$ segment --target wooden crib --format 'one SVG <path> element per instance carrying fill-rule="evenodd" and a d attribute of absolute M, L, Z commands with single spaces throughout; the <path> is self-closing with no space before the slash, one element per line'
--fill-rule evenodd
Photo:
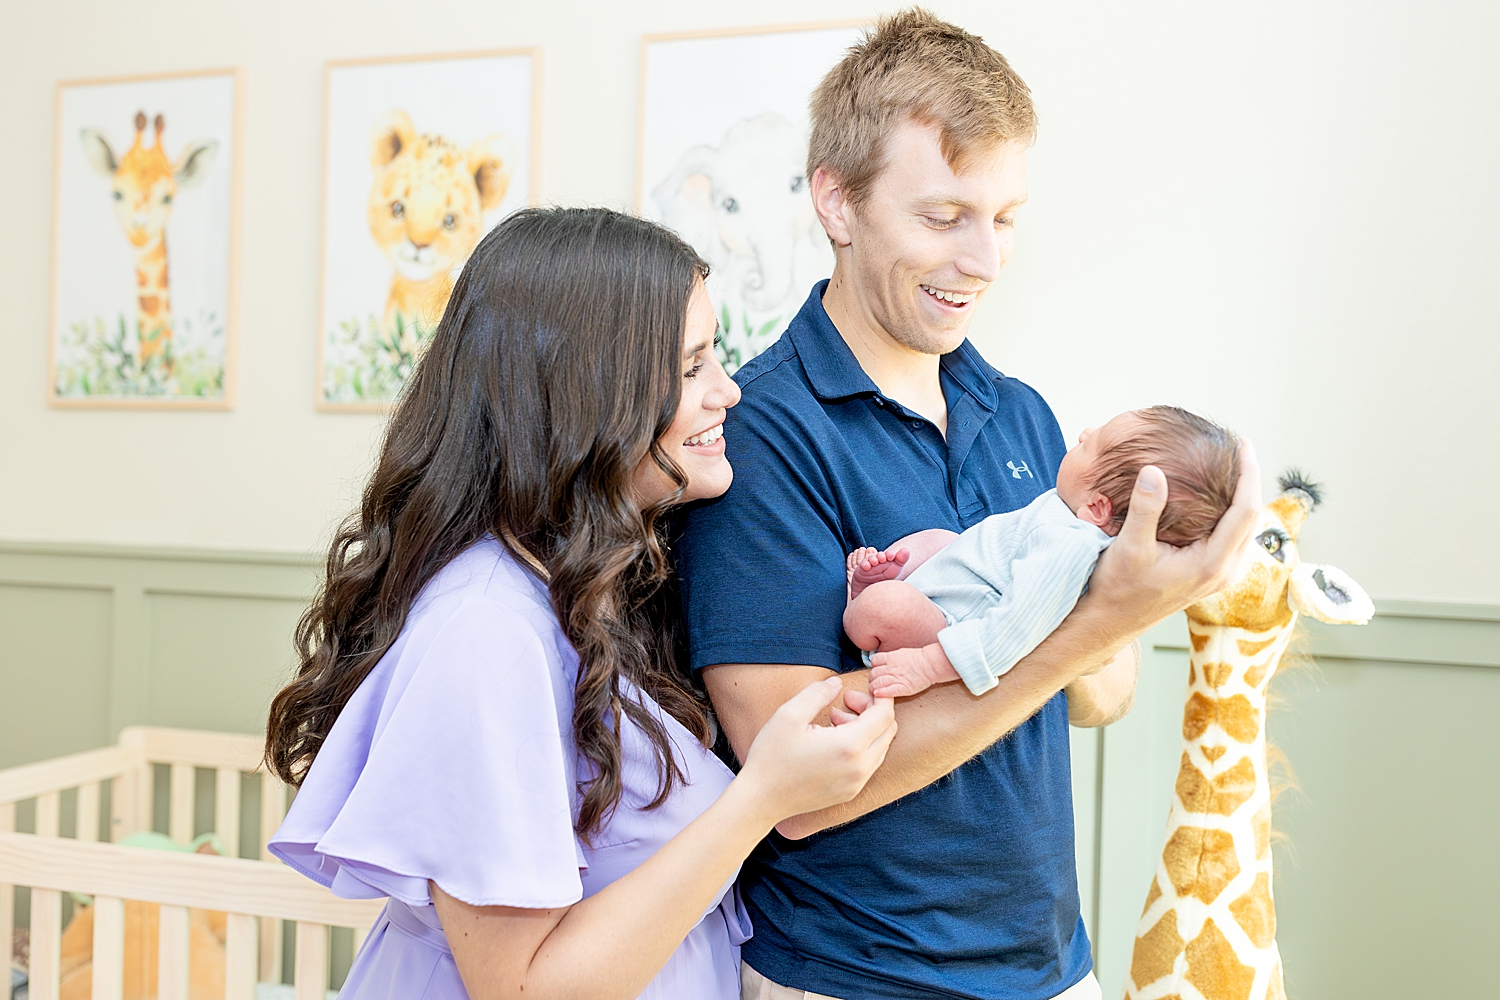
<path fill-rule="evenodd" d="M 117 745 L 0 771 L 0 938 L 6 952 L 4 989 L 9 990 L 9 954 L 15 920 L 13 885 L 30 887 L 29 1000 L 58 1000 L 63 977 L 60 968 L 64 893 L 93 896 L 92 1000 L 125 1000 L 126 900 L 159 905 L 156 964 L 156 1000 L 204 1000 L 189 995 L 189 908 L 226 913 L 222 931 L 225 1000 L 255 1000 L 258 983 L 282 983 L 282 921 L 295 921 L 294 989 L 297 1000 L 324 1000 L 329 983 L 329 933 L 335 927 L 353 928 L 355 952 L 381 909 L 381 900 L 343 900 L 267 855 L 264 845 L 284 816 L 288 789 L 261 767 L 259 740 L 226 734 L 152 727 L 124 729 Z M 203 829 L 195 830 L 197 768 L 213 771 L 213 831 L 228 856 L 156 850 L 106 843 L 152 828 L 158 765 L 167 765 L 168 835 L 184 845 Z M 261 782 L 256 860 L 241 859 L 241 782 Z M 15 833 L 17 805 L 34 800 L 35 833 Z M 75 837 L 64 837 L 60 828 L 65 796 L 75 817 Z M 108 787 L 109 816 L 99 812 Z"/>

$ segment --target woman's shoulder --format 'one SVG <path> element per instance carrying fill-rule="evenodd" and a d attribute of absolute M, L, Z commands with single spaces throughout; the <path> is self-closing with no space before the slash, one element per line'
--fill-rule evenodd
<path fill-rule="evenodd" d="M 487 535 L 462 551 L 432 577 L 419 593 L 408 616 L 408 624 L 413 625 L 432 619 L 446 619 L 459 612 L 483 616 L 489 610 L 501 617 L 534 618 L 539 611 L 545 623 L 555 628 L 556 624 L 546 587 L 495 538 Z"/>

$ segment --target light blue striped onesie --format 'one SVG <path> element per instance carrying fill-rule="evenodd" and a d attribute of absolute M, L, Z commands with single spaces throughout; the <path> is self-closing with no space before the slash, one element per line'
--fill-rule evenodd
<path fill-rule="evenodd" d="M 940 607 L 949 623 L 936 637 L 971 693 L 982 694 L 1053 631 L 1076 605 L 1101 554 L 1114 538 L 1070 510 L 1053 488 L 1017 511 L 993 515 L 970 528 L 911 573 L 906 580 Z"/>

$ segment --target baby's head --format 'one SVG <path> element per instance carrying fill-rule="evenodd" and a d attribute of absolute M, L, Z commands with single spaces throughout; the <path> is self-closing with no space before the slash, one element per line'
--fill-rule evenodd
<path fill-rule="evenodd" d="M 1058 496 L 1082 518 L 1115 536 L 1124 522 L 1137 475 L 1144 466 L 1154 465 L 1164 473 L 1168 482 L 1168 498 L 1158 525 L 1157 539 L 1181 547 L 1208 536 L 1230 505 L 1239 479 L 1239 441 L 1228 429 L 1174 406 L 1155 406 L 1118 415 L 1100 428 L 1083 431 L 1076 446 L 1063 458 L 1057 477 Z"/>

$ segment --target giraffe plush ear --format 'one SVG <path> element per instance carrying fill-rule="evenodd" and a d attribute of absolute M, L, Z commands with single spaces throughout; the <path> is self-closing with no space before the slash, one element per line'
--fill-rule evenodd
<path fill-rule="evenodd" d="M 505 144 L 498 135 L 477 141 L 466 152 L 466 166 L 474 180 L 480 197 L 482 209 L 488 212 L 499 206 L 508 188 L 512 174 L 510 163 L 512 159 L 502 148 Z"/>
<path fill-rule="evenodd" d="M 202 180 L 215 158 L 219 144 L 215 139 L 198 139 L 188 145 L 174 166 L 174 176 L 180 188 L 190 188 Z"/>
<path fill-rule="evenodd" d="M 371 132 L 371 165 L 378 173 L 391 163 L 403 150 L 411 147 L 416 139 L 415 127 L 407 113 L 397 108 L 386 113 L 376 123 Z"/>
<path fill-rule="evenodd" d="M 81 130 L 80 137 L 87 161 L 94 170 L 104 176 L 112 178 L 118 167 L 118 161 L 107 138 L 100 132 L 94 129 L 86 128 Z"/>
<path fill-rule="evenodd" d="M 1288 586 L 1287 597 L 1291 609 L 1330 624 L 1367 624 L 1374 613 L 1373 602 L 1361 586 L 1337 568 L 1327 565 L 1303 563 L 1293 570 Z"/>

